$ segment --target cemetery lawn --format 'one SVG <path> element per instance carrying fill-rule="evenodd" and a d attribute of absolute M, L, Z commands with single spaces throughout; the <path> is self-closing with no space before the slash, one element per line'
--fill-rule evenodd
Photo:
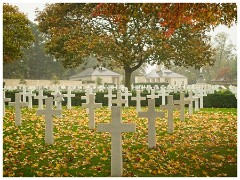
<path fill-rule="evenodd" d="M 134 107 L 123 108 L 123 122 L 130 123 L 136 123 L 136 133 L 123 133 L 123 176 L 137 176 L 141 177 L 146 176 L 171 177 L 190 177 L 195 176 L 200 177 L 204 177 L 208 176 L 213 177 L 225 176 L 230 177 L 237 177 L 237 109 L 218 109 L 210 108 L 195 112 L 193 116 L 186 114 L 184 123 L 179 120 L 179 111 L 174 112 L 174 134 L 171 135 L 167 133 L 167 119 L 156 119 L 156 135 L 157 147 L 152 149 L 147 148 L 147 119 L 143 118 L 137 118 L 137 114 Z M 6 114 L 3 120 L 3 176 L 7 177 L 12 176 L 18 177 L 21 176 L 27 177 L 38 176 L 43 177 L 48 176 L 52 176 L 56 177 L 61 176 L 88 176 L 101 177 L 110 176 L 110 146 L 111 137 L 109 133 L 98 132 L 88 129 L 88 116 L 85 109 L 81 107 L 73 107 L 71 111 L 63 107 L 63 119 L 54 118 L 54 145 L 45 145 L 44 138 L 45 125 L 44 116 L 36 116 L 36 106 L 32 109 L 22 108 L 22 124 L 19 128 L 14 126 L 14 109 L 11 107 L 6 107 Z M 105 107 L 95 110 L 95 115 L 96 123 L 109 123 L 111 112 Z M 142 108 L 145 112 L 148 109 Z"/>

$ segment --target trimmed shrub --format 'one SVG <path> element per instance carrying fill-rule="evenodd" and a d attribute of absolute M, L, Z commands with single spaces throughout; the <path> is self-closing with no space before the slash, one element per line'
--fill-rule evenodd
<path fill-rule="evenodd" d="M 203 97 L 203 107 L 210 108 L 237 108 L 237 100 L 235 96 L 236 95 L 230 94 L 208 94 L 207 96 Z"/>

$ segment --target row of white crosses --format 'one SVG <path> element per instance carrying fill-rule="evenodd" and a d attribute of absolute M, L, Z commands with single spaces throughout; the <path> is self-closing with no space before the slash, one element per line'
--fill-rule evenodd
<path fill-rule="evenodd" d="M 101 86 L 95 87 L 97 86 L 85 86 L 81 85 L 75 86 L 77 85 L 73 86 L 28 86 L 29 88 L 33 90 L 37 90 L 40 88 L 44 89 L 51 90 L 51 91 L 56 89 L 67 90 L 70 88 L 74 91 L 76 92 L 81 91 L 81 92 L 86 90 L 87 89 L 93 89 L 93 92 L 102 92 L 103 90 L 106 91 L 110 88 L 117 90 L 125 91 L 125 89 L 124 85 L 120 85 L 118 88 L 114 86 L 104 86 L 106 87 Z M 188 90 L 199 89 L 197 88 L 202 87 L 207 91 L 208 95 L 210 92 L 210 94 L 214 93 L 215 90 L 218 91 L 220 86 L 218 85 L 193 85 L 181 86 L 171 85 L 158 87 L 157 85 L 153 86 L 153 87 L 156 91 L 156 92 L 160 90 L 164 87 L 165 87 L 166 91 L 174 92 L 175 93 Z M 132 84 L 132 89 L 143 91 L 141 90 L 147 90 L 149 94 L 151 90 L 152 89 L 151 85 L 143 86 L 145 85 L 137 85 L 133 86 Z M 5 89 L 8 90 L 14 90 L 18 89 L 23 91 L 23 93 L 26 92 L 26 86 L 21 86 L 23 87 L 17 86 L 5 86 Z"/>
<path fill-rule="evenodd" d="M 25 97 L 27 96 L 29 97 L 28 108 L 32 108 L 32 97 L 34 97 L 34 99 L 38 99 L 38 109 L 42 109 L 43 105 L 43 100 L 48 96 L 43 96 L 43 90 L 41 89 L 38 90 L 38 96 L 35 95 L 37 94 L 33 94 L 31 89 L 29 92 L 26 92 L 26 88 L 23 88 L 22 96 Z M 61 95 L 58 93 L 60 92 L 59 87 L 56 87 L 55 92 L 51 93 L 51 95 L 54 95 L 55 99 L 55 106 L 57 106 L 57 109 L 61 109 L 61 102 L 58 100 L 64 100 L 62 98 L 59 99 L 55 96 L 59 96 L 67 97 L 67 109 L 71 109 L 71 98 L 76 96 L 74 95 L 76 94 L 71 94 L 71 90 L 72 89 L 68 88 L 67 94 Z M 158 95 L 155 94 L 155 90 L 151 88 L 151 94 L 146 97 L 151 99 L 159 97 L 159 93 L 161 93 L 162 97 L 162 105 L 165 105 L 165 99 L 166 95 L 168 95 L 170 91 L 168 92 L 164 91 L 166 90 L 162 86 L 161 91 L 157 91 Z M 115 103 L 119 105 L 118 101 L 122 101 L 123 99 L 119 97 L 120 95 L 118 95 L 118 98 L 114 100 L 112 98 L 116 96 L 112 94 L 112 89 L 109 89 L 107 95 L 104 96 L 108 98 L 108 108 L 110 109 L 111 105 L 112 107 L 112 102 L 117 102 Z M 141 97 L 140 94 L 139 90 L 137 90 L 137 96 L 135 97 L 131 97 L 132 100 L 136 100 L 137 108 L 137 112 L 139 112 L 141 108 L 141 104 L 140 106 L 142 100 L 145 100 L 145 97 Z M 122 96 L 124 95 L 125 99 L 124 103 L 127 108 L 128 106 L 128 96 L 132 95 L 132 94 L 128 92 L 127 88 L 125 88 L 125 90 L 124 94 L 120 94 Z M 202 90 L 200 94 L 196 89 L 195 91 L 195 95 L 196 93 L 199 98 L 200 96 L 200 108 L 204 107 L 203 106 L 203 96 L 207 94 L 206 93 L 204 94 Z M 86 99 L 86 103 L 88 103 L 89 99 L 88 98 L 90 93 L 92 93 L 92 88 L 91 90 L 90 88 L 86 90 L 86 96 L 83 96 L 82 99 Z M 195 109 L 197 112 L 198 108 L 198 101 L 195 101 Z M 26 102 L 24 97 L 23 99 L 23 102 Z M 88 108 L 86 111 L 87 111 L 88 114 Z"/>
<path fill-rule="evenodd" d="M 26 91 L 26 88 L 23 88 L 23 92 L 19 93 L 23 95 L 23 102 L 27 102 L 26 101 L 25 97 L 28 96 L 29 97 L 28 108 L 32 108 L 32 97 L 34 97 L 34 99 L 38 99 L 38 109 L 42 109 L 43 105 L 43 101 L 46 97 L 47 96 L 43 96 L 43 90 L 41 89 L 38 90 L 38 95 L 32 93 L 32 90 L 29 90 L 29 92 Z M 154 89 L 150 89 L 151 94 L 146 96 L 148 97 L 146 98 L 158 98 L 160 93 L 161 93 L 162 99 L 162 105 L 165 105 L 165 99 L 166 95 L 168 95 L 170 91 L 166 92 L 165 88 L 161 87 L 161 91 L 157 91 L 158 95 L 155 94 L 155 90 Z M 108 94 L 103 96 L 108 97 L 108 108 L 110 109 L 111 105 L 112 107 L 112 102 L 117 102 L 115 103 L 120 104 L 116 101 L 122 101 L 122 100 L 119 96 L 118 99 L 113 100 L 112 98 L 116 96 L 117 95 L 112 94 L 112 89 L 108 89 Z M 138 89 L 136 97 L 131 97 L 132 100 L 136 100 L 137 108 L 137 112 L 139 112 L 141 108 L 141 104 L 140 106 L 142 100 L 145 100 L 145 98 L 140 96 L 140 93 Z M 202 87 L 199 92 L 198 89 L 193 90 L 196 95 L 196 96 L 200 98 L 200 108 L 203 108 L 203 96 L 204 96 L 208 95 L 203 91 Z M 76 96 L 74 95 L 76 94 L 71 94 L 71 90 L 72 89 L 68 88 L 67 94 L 64 94 L 63 97 L 67 97 L 67 109 L 71 109 L 71 98 Z M 124 94 L 125 99 L 124 98 L 125 102 L 124 103 L 127 108 L 128 106 L 128 96 L 132 95 L 132 94 L 128 92 L 127 88 L 126 87 L 124 92 L 125 93 L 120 95 L 123 96 Z M 86 90 L 86 96 L 83 96 L 82 99 L 86 99 L 86 103 L 88 103 L 89 92 L 90 93 L 92 93 L 92 88 L 91 90 L 90 88 Z M 61 102 L 59 102 L 58 98 L 55 99 L 55 107 L 56 105 L 58 109 L 61 109 Z M 51 95 L 58 96 L 56 95 L 60 93 L 59 87 L 56 87 L 55 92 L 51 93 Z M 199 110 L 198 107 L 198 101 L 195 101 L 195 111 Z M 88 108 L 86 111 L 87 111 L 88 114 Z"/>

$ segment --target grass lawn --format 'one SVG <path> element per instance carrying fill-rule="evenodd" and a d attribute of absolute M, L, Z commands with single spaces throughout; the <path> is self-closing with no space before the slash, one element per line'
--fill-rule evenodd
<path fill-rule="evenodd" d="M 156 133 L 157 147 L 152 149 L 147 148 L 147 119 L 141 118 L 137 118 L 137 114 L 134 107 L 123 108 L 123 122 L 136 123 L 136 133 L 123 133 L 123 176 L 136 176 L 183 177 L 185 176 L 190 177 L 194 176 L 201 177 L 211 176 L 212 177 L 220 176 L 237 177 L 237 109 L 203 109 L 192 116 L 186 115 L 186 121 L 182 123 L 179 119 L 179 111 L 174 112 L 174 135 L 167 134 L 167 119 L 156 119 Z M 44 116 L 36 116 L 36 107 L 32 109 L 22 108 L 22 126 L 15 128 L 14 121 L 14 109 L 11 107 L 6 107 L 6 115 L 3 119 L 3 176 L 22 176 L 26 177 L 33 176 L 95 176 L 110 176 L 110 146 L 110 134 L 97 132 L 94 130 L 88 130 L 88 116 L 85 109 L 78 107 L 74 107 L 71 111 L 63 107 L 63 119 L 54 118 L 54 145 L 45 145 L 44 138 L 45 125 Z M 96 123 L 106 123 L 110 122 L 111 112 L 105 107 L 95 110 L 95 115 Z"/>

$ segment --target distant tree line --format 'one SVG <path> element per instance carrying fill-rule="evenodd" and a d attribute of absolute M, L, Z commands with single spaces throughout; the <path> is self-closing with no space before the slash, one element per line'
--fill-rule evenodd
<path fill-rule="evenodd" d="M 216 35 L 213 39 L 211 46 L 214 47 L 214 51 L 213 58 L 215 62 L 213 66 L 208 65 L 203 67 L 203 72 L 206 83 L 220 82 L 223 81 L 227 82 L 237 81 L 237 55 L 236 46 L 234 45 L 230 42 L 228 40 L 229 35 L 223 32 L 221 32 Z M 176 72 L 186 76 L 188 79 L 189 84 L 195 84 L 198 78 L 200 72 L 199 70 L 192 67 L 187 68 L 174 66 L 170 68 Z"/>

